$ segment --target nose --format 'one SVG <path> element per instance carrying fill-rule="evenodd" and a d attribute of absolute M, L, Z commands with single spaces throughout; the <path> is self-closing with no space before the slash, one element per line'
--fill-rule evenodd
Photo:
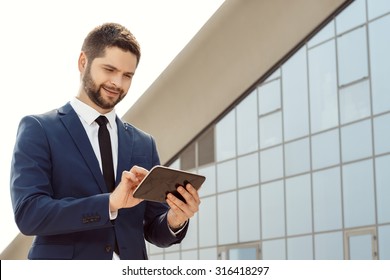
<path fill-rule="evenodd" d="M 122 77 L 119 75 L 115 75 L 111 77 L 110 83 L 116 87 L 119 88 L 122 86 Z"/>

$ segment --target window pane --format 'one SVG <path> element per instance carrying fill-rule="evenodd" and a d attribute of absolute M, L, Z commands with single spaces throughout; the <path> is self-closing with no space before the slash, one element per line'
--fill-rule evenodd
<path fill-rule="evenodd" d="M 198 251 L 196 250 L 191 250 L 189 251 L 183 251 L 181 252 L 182 260 L 198 260 Z"/>
<path fill-rule="evenodd" d="M 198 214 L 195 215 L 195 216 L 191 218 L 191 227 L 190 225 L 186 234 L 186 238 L 181 242 L 181 249 L 185 249 L 183 250 L 189 249 L 193 249 L 197 248 L 198 244 L 198 220 L 197 218 Z"/>
<path fill-rule="evenodd" d="M 299 140 L 285 145 L 285 158 L 286 174 L 287 176 L 296 174 L 309 171 L 310 167 L 310 157 L 309 142 L 308 138 L 304 138 L 306 139 Z"/>
<path fill-rule="evenodd" d="M 370 106 L 371 108 L 369 85 L 368 80 L 346 87 L 340 90 L 340 113 L 341 123 L 343 124 L 357 120 L 361 119 L 370 115 Z"/>
<path fill-rule="evenodd" d="M 236 189 L 237 184 L 236 179 L 237 178 L 236 173 L 236 160 L 231 160 L 226 162 L 218 164 L 217 167 L 217 186 L 218 192 L 222 192 L 224 191 Z"/>
<path fill-rule="evenodd" d="M 340 160 L 340 156 L 339 131 L 337 130 L 331 130 L 333 131 L 328 131 L 324 133 L 319 134 L 312 137 L 312 164 L 314 169 L 322 168 L 333 165 L 339 164 Z"/>
<path fill-rule="evenodd" d="M 238 158 L 238 186 L 241 187 L 257 184 L 259 183 L 259 164 L 258 153 L 254 153 L 247 156 L 242 157 Z"/>
<path fill-rule="evenodd" d="M 389 170 L 390 162 L 390 156 L 376 158 L 376 189 L 377 207 L 378 223 L 390 223 L 390 174 Z M 390 251 L 390 246 L 389 249 Z"/>
<path fill-rule="evenodd" d="M 369 41 L 370 47 L 371 77 L 373 101 L 373 110 L 375 114 L 390 110 L 390 81 L 389 77 L 390 69 L 390 36 L 388 36 L 388 31 L 390 27 L 390 14 L 369 24 Z M 386 2 L 390 4 L 390 1 Z"/>
<path fill-rule="evenodd" d="M 344 221 L 345 227 L 353 227 L 370 225 L 375 223 L 374 189 L 373 178 L 373 168 L 371 159 L 366 161 L 358 162 L 353 164 L 345 165 L 343 168 L 343 191 Z"/>
<path fill-rule="evenodd" d="M 320 260 L 344 260 L 343 247 L 343 236 L 342 232 L 333 232 L 331 233 L 321 234 L 315 235 L 315 259 Z"/>
<path fill-rule="evenodd" d="M 199 138 L 198 143 L 198 164 L 199 166 L 214 162 L 215 161 L 214 156 L 214 129 L 212 128 Z"/>
<path fill-rule="evenodd" d="M 200 249 L 199 252 L 199 259 L 202 260 L 217 260 L 218 252 L 217 254 L 217 250 L 214 246 L 214 248 Z"/>
<path fill-rule="evenodd" d="M 235 248 L 229 250 L 229 259 L 232 260 L 256 260 L 257 258 L 257 248 Z"/>
<path fill-rule="evenodd" d="M 289 235 L 302 234 L 307 233 L 312 231 L 312 221 L 311 196 L 311 192 L 310 175 L 303 175 L 286 180 L 286 187 L 287 229 L 287 234 Z"/>
<path fill-rule="evenodd" d="M 281 101 L 280 84 L 280 80 L 278 79 L 260 86 L 258 89 L 259 99 L 258 97 L 259 103 L 259 115 L 263 115 L 271 112 L 281 108 Z"/>
<path fill-rule="evenodd" d="M 238 155 L 240 155 L 254 151 L 258 149 L 258 124 L 257 101 L 257 91 L 255 90 L 238 105 L 236 111 L 237 109 L 237 149 Z"/>
<path fill-rule="evenodd" d="M 380 154 L 390 152 L 390 131 L 389 127 L 390 121 L 390 114 L 385 115 L 374 118 L 374 130 L 375 150 L 375 154 Z"/>
<path fill-rule="evenodd" d="M 390 226 L 380 226 L 378 229 L 378 233 L 379 259 L 382 260 L 390 260 Z"/>
<path fill-rule="evenodd" d="M 311 47 L 318 44 L 323 42 L 335 36 L 335 27 L 333 19 L 330 23 L 329 23 L 316 34 L 308 43 L 308 47 Z"/>
<path fill-rule="evenodd" d="M 215 165 L 212 165 L 212 166 L 200 168 L 198 171 L 199 174 L 203 175 L 207 178 L 206 179 L 201 188 L 199 191 L 199 195 L 202 197 L 203 196 L 212 195 L 216 193 L 216 169 Z"/>
<path fill-rule="evenodd" d="M 309 236 L 298 237 L 292 238 L 288 238 L 287 241 L 287 245 L 288 259 L 291 260 L 312 260 L 313 258 L 313 250 L 312 237 L 311 235 Z"/>
<path fill-rule="evenodd" d="M 353 260 L 371 260 L 373 255 L 372 243 L 371 238 L 372 240 L 372 235 L 370 234 L 366 234 L 364 235 L 353 235 L 349 237 L 349 249 L 350 259 Z"/>
<path fill-rule="evenodd" d="M 369 20 L 387 13 L 390 11 L 390 1 L 386 0 L 369 0 L 367 1 L 368 5 L 368 12 Z"/>
<path fill-rule="evenodd" d="M 280 237 L 285 235 L 285 223 L 284 190 L 283 181 L 278 181 L 272 183 L 261 185 L 261 210 L 262 232 L 262 239 Z"/>
<path fill-rule="evenodd" d="M 277 240 L 263 241 L 262 244 L 262 259 L 267 260 L 285 260 L 286 258 L 286 248 L 285 239 L 279 239 Z"/>
<path fill-rule="evenodd" d="M 239 241 L 244 242 L 258 240 L 260 239 L 260 205 L 259 186 L 249 188 L 240 190 L 238 195 L 239 197 Z"/>
<path fill-rule="evenodd" d="M 237 235 L 238 226 L 237 219 L 237 192 L 231 192 L 227 193 L 218 195 L 218 243 L 220 244 L 237 243 L 238 240 Z M 207 226 L 205 229 L 207 230 Z"/>
<path fill-rule="evenodd" d="M 366 28 L 362 27 L 342 36 L 337 39 L 338 49 L 338 61 L 339 85 L 344 85 L 368 76 L 367 50 Z"/>
<path fill-rule="evenodd" d="M 265 150 L 260 152 L 260 162 L 261 160 L 260 166 L 261 170 L 260 174 L 261 178 L 261 182 L 264 182 L 272 180 L 283 177 L 283 150 L 281 145 L 277 147 Z"/>
<path fill-rule="evenodd" d="M 202 205 L 199 209 L 199 246 L 202 247 L 208 246 L 212 246 L 216 245 L 217 241 L 217 231 L 216 224 L 217 226 L 216 209 L 216 197 L 215 196 L 202 199 Z"/>
<path fill-rule="evenodd" d="M 336 67 L 335 48 L 335 42 L 332 40 L 309 51 L 309 74 L 310 84 L 311 128 L 313 133 L 327 129 L 336 126 L 338 123 L 338 112 Z"/>
<path fill-rule="evenodd" d="M 341 14 L 336 17 L 336 21 L 337 33 L 339 34 L 348 30 L 364 23 L 365 23 L 366 19 L 365 8 L 365 0 L 355 0 L 354 2 L 349 5 L 347 9 L 344 10 Z"/>
<path fill-rule="evenodd" d="M 260 147 L 261 149 L 269 147 L 274 145 L 279 144 L 282 142 L 282 117 L 281 112 L 276 112 L 276 113 L 265 116 L 260 118 L 259 124 L 260 140 Z"/>
<path fill-rule="evenodd" d="M 368 119 L 367 121 L 360 122 L 355 124 L 346 126 L 341 129 L 342 156 L 343 163 L 344 162 L 350 161 L 366 157 L 372 156 L 372 144 L 371 127 L 371 123 Z"/>
<path fill-rule="evenodd" d="M 285 140 L 291 140 L 308 134 L 309 129 L 308 116 L 308 98 L 306 56 L 305 48 L 304 48 L 299 51 L 285 63 L 282 69 L 283 97 L 283 109 L 284 113 L 283 117 L 284 125 L 284 134 Z"/>
<path fill-rule="evenodd" d="M 235 110 L 233 110 L 216 124 L 216 131 L 215 135 L 216 139 L 216 153 L 217 161 L 221 161 L 230 158 L 234 157 L 236 154 L 236 140 Z"/>
<path fill-rule="evenodd" d="M 341 193 L 341 188 L 340 169 L 338 168 L 331 169 L 313 173 L 313 191 L 314 225 L 315 231 L 322 231 L 338 229 L 342 228 L 342 216 Z"/>

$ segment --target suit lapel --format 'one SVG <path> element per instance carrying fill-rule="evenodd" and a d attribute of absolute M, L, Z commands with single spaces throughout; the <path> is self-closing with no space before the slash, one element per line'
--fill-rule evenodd
<path fill-rule="evenodd" d="M 66 128 L 73 139 L 75 144 L 95 178 L 100 188 L 103 193 L 107 192 L 107 188 L 104 181 L 100 168 L 99 163 L 93 150 L 87 135 L 83 126 L 81 123 L 79 117 L 68 102 L 65 106 L 61 107 L 58 111 L 60 120 L 61 120 Z"/>
<path fill-rule="evenodd" d="M 133 146 L 133 140 L 134 135 L 132 129 L 133 129 L 130 125 L 124 124 L 117 116 L 116 120 L 118 132 L 118 162 L 117 169 L 116 184 L 120 183 L 122 172 L 125 170 L 129 170 L 131 162 Z"/>

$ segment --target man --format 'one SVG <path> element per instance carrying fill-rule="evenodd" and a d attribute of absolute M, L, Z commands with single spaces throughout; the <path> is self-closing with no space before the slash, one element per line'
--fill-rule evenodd
<path fill-rule="evenodd" d="M 133 197 L 132 193 L 151 168 L 159 163 L 155 143 L 152 137 L 127 123 L 123 123 L 115 114 L 114 107 L 127 95 L 140 58 L 140 47 L 134 36 L 124 27 L 118 24 L 109 23 L 98 27 L 91 31 L 85 39 L 78 62 L 80 74 L 80 86 L 77 96 L 63 107 L 44 114 L 24 117 L 20 122 L 11 167 L 11 195 L 16 223 L 23 234 L 36 236 L 28 255 L 30 259 L 147 259 L 145 239 L 157 246 L 165 247 L 181 242 L 185 235 L 188 227 L 188 220 L 197 212 L 200 201 L 197 191 L 190 185 L 179 187 L 179 192 L 185 199 L 185 203 L 172 195 L 167 195 L 167 204 L 144 201 Z M 110 193 L 103 160 L 103 152 L 107 147 L 111 147 L 112 160 L 111 169 L 115 175 L 115 189 Z M 101 144 L 98 120 L 99 115 L 109 123 L 102 125 L 109 130 L 109 145 Z"/>

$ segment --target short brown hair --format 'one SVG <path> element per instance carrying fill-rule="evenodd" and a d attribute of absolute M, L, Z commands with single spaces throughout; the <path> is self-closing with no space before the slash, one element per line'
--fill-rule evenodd
<path fill-rule="evenodd" d="M 140 59 L 141 54 L 140 50 L 140 46 L 138 42 L 134 36 L 128 29 L 121 25 L 116 23 L 105 23 L 105 24 L 98 26 L 91 31 L 86 37 L 82 46 L 82 50 L 90 61 L 93 61 L 95 58 L 104 56 L 106 48 L 111 47 L 117 47 L 125 51 L 128 51 L 134 54 L 137 58 L 137 66 Z"/>

